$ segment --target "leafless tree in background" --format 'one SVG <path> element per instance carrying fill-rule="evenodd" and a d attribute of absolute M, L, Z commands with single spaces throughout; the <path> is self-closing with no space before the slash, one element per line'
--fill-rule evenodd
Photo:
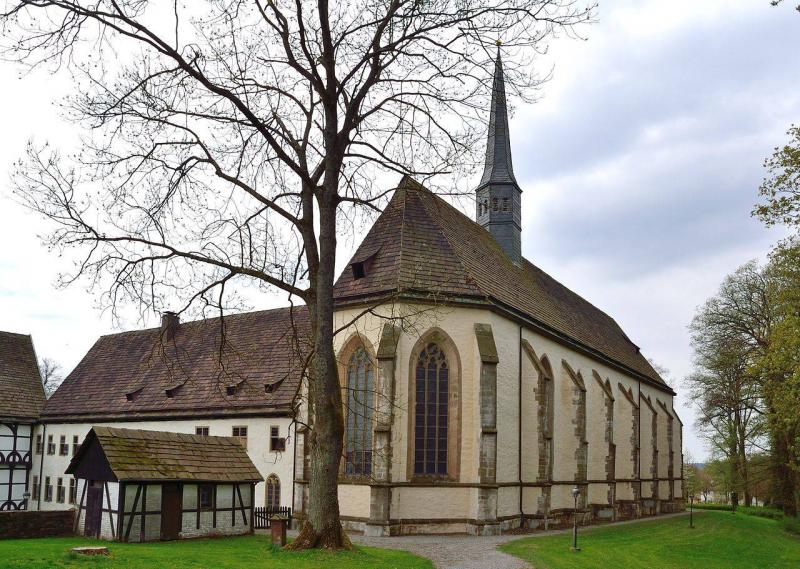
<path fill-rule="evenodd" d="M 74 273 L 65 277 L 65 284 L 83 276 L 99 288 L 105 307 L 136 303 L 146 311 L 164 309 L 165 299 L 179 298 L 185 310 L 228 309 L 239 301 L 242 287 L 281 292 L 308 305 L 314 352 L 309 364 L 310 481 L 307 519 L 294 547 L 346 547 L 339 519 L 337 476 L 342 447 L 342 401 L 333 348 L 333 294 L 337 237 L 357 216 L 379 210 L 388 194 L 375 183 L 388 173 L 409 174 L 424 179 L 468 173 L 483 145 L 476 143 L 485 123 L 495 42 L 502 39 L 509 91 L 528 97 L 537 84 L 532 62 L 553 36 L 591 19 L 594 6 L 579 0 L 354 0 L 333 3 L 279 0 L 213 0 L 205 3 L 134 0 L 5 0 L 1 21 L 7 59 L 72 74 L 77 92 L 65 102 L 64 111 L 85 136 L 77 155 L 63 156 L 45 146 L 31 145 L 15 176 L 17 193 L 27 205 L 55 223 L 47 243 L 56 250 L 75 249 L 81 254 Z"/>
<path fill-rule="evenodd" d="M 39 362 L 39 369 L 42 383 L 46 397 L 50 397 L 62 382 L 64 377 L 61 365 L 51 358 L 42 358 Z"/>

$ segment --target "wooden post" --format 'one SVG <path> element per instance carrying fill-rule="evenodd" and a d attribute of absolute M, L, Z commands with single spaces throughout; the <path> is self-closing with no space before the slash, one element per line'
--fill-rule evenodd
<path fill-rule="evenodd" d="M 271 531 L 271 539 L 273 544 L 282 547 L 286 544 L 286 518 L 276 515 L 271 517 L 270 521 Z"/>

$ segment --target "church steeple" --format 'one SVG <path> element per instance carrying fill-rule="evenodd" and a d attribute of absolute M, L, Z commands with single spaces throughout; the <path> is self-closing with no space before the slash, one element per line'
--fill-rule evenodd
<path fill-rule="evenodd" d="M 521 260 L 521 191 L 514 176 L 513 169 L 503 69 L 498 42 L 498 50 L 495 64 L 484 172 L 476 190 L 477 204 L 476 221 L 488 230 L 508 256 L 517 264 Z"/>

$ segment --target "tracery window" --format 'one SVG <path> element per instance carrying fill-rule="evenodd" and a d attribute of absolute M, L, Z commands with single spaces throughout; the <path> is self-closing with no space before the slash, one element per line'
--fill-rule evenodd
<path fill-rule="evenodd" d="M 420 354 L 417 360 L 415 376 L 414 475 L 447 475 L 448 431 L 448 404 L 450 373 L 446 357 L 437 343 L 429 343 Z"/>
<path fill-rule="evenodd" d="M 360 346 L 352 353 L 347 366 L 347 412 L 345 446 L 345 475 L 368 476 L 372 474 L 372 454 L 373 434 L 372 430 L 374 381 L 374 365 L 365 348 Z"/>
<path fill-rule="evenodd" d="M 266 507 L 269 509 L 278 509 L 280 506 L 280 479 L 274 474 L 270 474 L 266 480 Z"/>

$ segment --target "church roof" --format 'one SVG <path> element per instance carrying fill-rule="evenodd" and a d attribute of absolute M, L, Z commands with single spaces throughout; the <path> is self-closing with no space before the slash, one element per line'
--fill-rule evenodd
<path fill-rule="evenodd" d="M 345 270 L 335 284 L 335 295 L 338 304 L 367 302 L 387 296 L 417 297 L 429 301 L 460 302 L 487 305 L 524 320 L 540 331 L 592 356 L 607 362 L 666 390 L 671 390 L 614 320 L 602 311 L 525 259 L 518 265 L 512 262 L 501 249 L 489 232 L 442 199 L 408 177 L 404 177 L 390 202 L 374 224 L 351 260 L 367 267 L 362 278 L 355 278 L 353 270 Z"/>
<path fill-rule="evenodd" d="M 45 402 L 45 396 L 34 348 L 31 336 L 8 332 L 0 332 L 0 419 L 16 419 L 30 421 L 35 420 L 39 415 Z"/>
<path fill-rule="evenodd" d="M 160 328 L 133 331 L 103 336 L 98 340 L 48 401 L 41 416 L 48 420 L 83 420 L 109 418 L 239 415 L 246 414 L 287 414 L 291 408 L 305 362 L 308 316 L 305 306 L 253 312 L 178 324 L 173 339 L 167 339 Z"/>
<path fill-rule="evenodd" d="M 67 470 L 66 474 L 81 474 L 82 462 L 105 459 L 109 471 L 117 481 L 175 481 L 228 482 L 263 481 L 262 477 L 250 458 L 241 442 L 231 437 L 203 436 L 155 431 L 139 430 L 94 426 L 87 435 L 77 455 L 73 457 Z M 99 465 L 87 465 L 87 471 L 98 472 Z M 99 445 L 100 454 L 92 448 Z"/>

